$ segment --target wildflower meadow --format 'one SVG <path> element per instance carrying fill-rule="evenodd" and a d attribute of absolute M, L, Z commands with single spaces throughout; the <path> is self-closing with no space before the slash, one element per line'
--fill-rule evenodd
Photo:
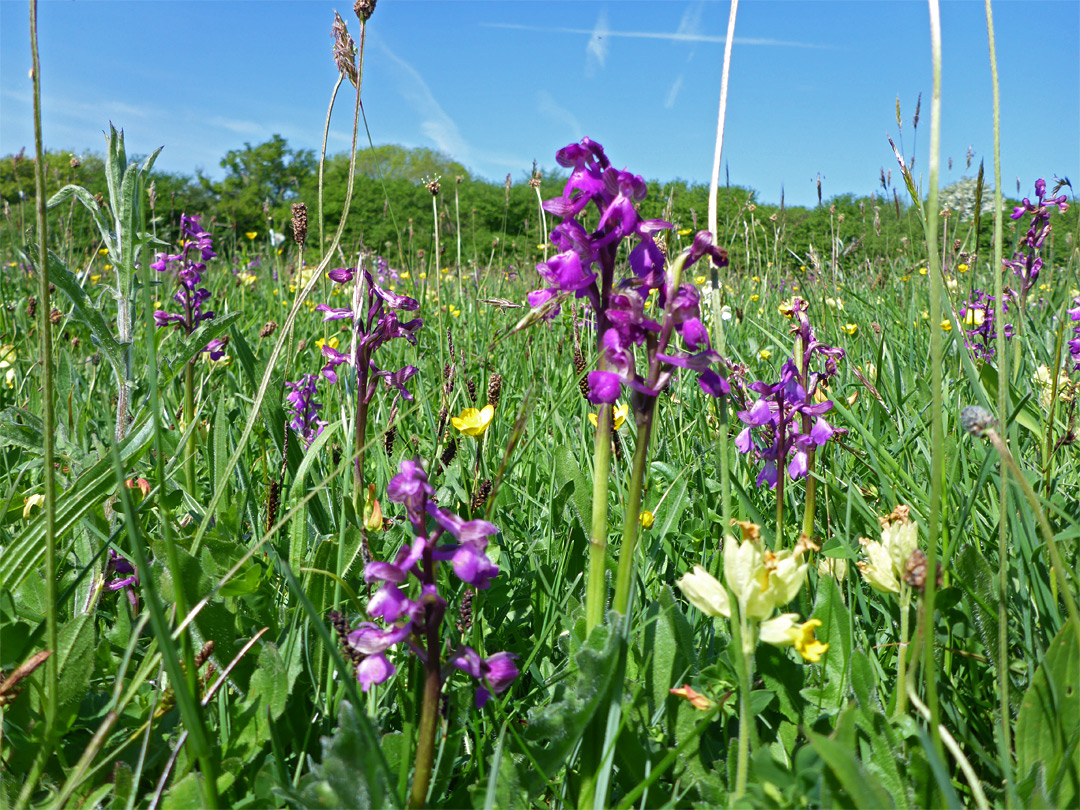
<path fill-rule="evenodd" d="M 897 136 L 874 196 L 824 199 L 813 209 L 758 203 L 752 191 L 718 182 L 726 109 L 721 103 L 712 183 L 647 181 L 619 156 L 631 125 L 550 145 L 556 169 L 493 185 L 430 151 L 366 146 L 361 101 L 366 30 L 380 24 L 375 0 L 357 0 L 353 14 L 327 19 L 338 83 L 325 89 L 331 112 L 352 118 L 352 149 L 335 155 L 293 150 L 277 135 L 230 158 L 297 178 L 273 200 L 237 186 L 189 183 L 126 151 L 124 130 L 107 121 L 101 155 L 71 155 L 37 148 L 4 158 L 0 309 L 0 808 L 218 808 L 1075 807 L 1080 805 L 1080 509 L 1076 422 L 1080 385 L 1080 234 L 1073 188 L 1058 166 L 1006 199 L 996 153 L 970 169 L 974 179 L 939 189 L 940 41 L 936 0 L 928 2 L 935 87 L 895 118 L 896 131 L 930 130 L 930 166 L 915 172 Z M 42 70 L 31 1 L 35 100 Z M 997 82 L 990 4 L 988 82 Z M 411 162 L 415 176 L 383 169 Z"/>

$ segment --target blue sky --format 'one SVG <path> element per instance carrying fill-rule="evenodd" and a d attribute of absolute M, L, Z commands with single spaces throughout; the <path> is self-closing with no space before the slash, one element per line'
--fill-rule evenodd
<path fill-rule="evenodd" d="M 374 142 L 439 148 L 487 179 L 524 178 L 534 160 L 551 169 L 556 149 L 585 135 L 602 142 L 614 164 L 651 178 L 707 182 L 712 162 L 724 41 L 729 9 L 728 2 L 526 2 L 381 0 L 370 22 L 364 64 L 363 101 Z M 339 9 L 355 36 L 359 30 L 349 0 L 273 2 L 106 0 L 42 0 L 39 8 L 45 140 L 48 148 L 101 151 L 108 121 L 126 130 L 129 153 L 145 153 L 164 144 L 159 168 L 221 177 L 220 158 L 226 151 L 282 134 L 292 146 L 317 149 L 336 72 L 330 54 L 333 11 Z M 820 172 L 825 197 L 846 192 L 869 194 L 878 184 L 879 171 L 895 166 L 885 135 L 896 137 L 895 103 L 901 99 L 904 149 L 916 154 L 915 174 L 926 173 L 932 85 L 927 4 L 902 0 L 847 2 L 742 0 L 736 25 L 724 152 L 732 183 L 756 188 L 760 200 L 776 203 L 783 186 L 788 204 L 816 203 L 815 181 Z M 1015 194 L 1017 177 L 1027 195 L 1038 176 L 1066 175 L 1080 182 L 1080 2 L 1014 0 L 994 4 L 1001 89 L 1003 190 Z M 943 2 L 942 184 L 974 174 L 982 157 L 992 178 L 992 111 L 986 27 L 982 2 Z M 0 0 L 0 155 L 32 147 L 27 2 Z M 327 149 L 348 150 L 351 98 L 340 96 Z M 924 98 L 917 139 L 910 123 L 920 91 Z M 968 147 L 976 154 L 971 168 L 964 171 Z"/>

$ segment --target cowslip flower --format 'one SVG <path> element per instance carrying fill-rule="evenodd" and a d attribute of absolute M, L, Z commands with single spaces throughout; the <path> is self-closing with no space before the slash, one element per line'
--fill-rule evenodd
<path fill-rule="evenodd" d="M 4 386 L 10 389 L 14 388 L 16 377 L 16 372 L 14 366 L 17 359 L 17 353 L 13 344 L 5 344 L 0 347 L 0 370 L 4 370 Z"/>
<path fill-rule="evenodd" d="M 900 594 L 905 565 L 918 545 L 918 524 L 910 520 L 910 509 L 906 506 L 898 506 L 892 513 L 880 519 L 881 527 L 881 541 L 861 537 L 859 541 L 867 558 L 858 562 L 857 566 L 864 579 L 873 589 L 885 593 Z"/>
<path fill-rule="evenodd" d="M 775 553 L 762 549 L 754 526 L 744 529 L 745 539 L 738 543 L 731 537 L 724 543 L 724 578 L 727 588 L 699 565 L 676 582 L 690 603 L 709 616 L 733 617 L 728 589 L 738 602 L 740 619 L 747 623 L 746 628 L 751 634 L 756 629 L 758 639 L 775 646 L 793 646 L 806 661 L 817 662 L 829 646 L 814 639 L 814 628 L 821 625 L 819 620 L 811 620 L 803 624 L 797 623 L 798 613 L 773 614 L 793 599 L 805 580 L 808 562 L 802 558 L 807 551 L 815 547 L 804 539 L 793 549 Z M 757 642 L 752 638 L 746 638 L 746 650 L 752 650 Z"/>
<path fill-rule="evenodd" d="M 386 626 L 367 620 L 346 635 L 347 645 L 359 659 L 356 674 L 363 691 L 384 682 L 397 671 L 386 653 L 402 641 L 423 660 L 427 671 L 441 674 L 438 661 L 441 651 L 438 633 L 446 614 L 447 602 L 438 592 L 437 563 L 448 562 L 457 578 L 476 589 L 486 589 L 499 570 L 485 555 L 489 537 L 498 533 L 498 528 L 485 520 L 466 520 L 438 506 L 431 498 L 435 492 L 419 462 L 405 460 L 387 488 L 388 500 L 404 505 L 415 536 L 398 551 L 394 562 L 372 561 L 364 570 L 365 583 L 383 583 L 367 605 L 368 616 L 383 622 Z M 512 653 L 498 652 L 484 659 L 468 646 L 451 653 L 447 663 L 480 681 L 475 697 L 479 708 L 493 695 L 507 690 L 518 673 Z M 411 580 L 415 580 L 414 597 L 409 594 Z M 428 530 L 428 517 L 434 520 L 434 529 Z"/>
<path fill-rule="evenodd" d="M 455 428 L 466 435 L 479 439 L 485 434 L 493 418 L 494 408 L 491 404 L 487 404 L 482 409 L 470 408 L 465 408 L 459 416 L 451 418 L 451 422 Z"/>

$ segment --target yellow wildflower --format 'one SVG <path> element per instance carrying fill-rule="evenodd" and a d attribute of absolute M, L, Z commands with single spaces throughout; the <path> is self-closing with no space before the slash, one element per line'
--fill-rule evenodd
<path fill-rule="evenodd" d="M 974 307 L 969 307 L 964 317 L 964 321 L 967 326 L 973 328 L 981 326 L 985 319 L 985 312 L 982 308 Z"/>
<path fill-rule="evenodd" d="M 759 300 L 760 296 L 758 294 L 754 294 L 750 296 L 750 300 L 753 302 L 757 302 Z"/>
<path fill-rule="evenodd" d="M 952 327 L 952 323 L 950 319 L 945 319 L 940 322 L 940 327 L 945 333 L 951 332 Z"/>
<path fill-rule="evenodd" d="M 628 414 L 629 408 L 628 404 L 616 405 L 614 411 L 614 418 L 613 427 L 616 431 L 622 426 Z M 598 418 L 596 413 L 589 413 L 588 416 L 590 422 L 594 427 L 598 427 Z"/>
<path fill-rule="evenodd" d="M 684 228 L 678 230 L 678 236 L 688 236 L 693 232 L 691 228 Z"/>
<path fill-rule="evenodd" d="M 258 234 L 258 232 L 245 232 L 244 234 L 248 239 L 253 241 L 253 240 L 257 238 Z"/>
<path fill-rule="evenodd" d="M 98 254 L 103 257 L 109 255 L 109 250 L 107 247 L 103 247 L 98 250 Z"/>
<path fill-rule="evenodd" d="M 966 273 L 969 269 L 967 264 L 963 263 L 959 263 L 957 267 L 958 272 L 962 273 Z"/>
<path fill-rule="evenodd" d="M 112 265 L 106 263 L 103 268 L 103 272 L 107 272 L 113 269 Z"/>
<path fill-rule="evenodd" d="M 699 275 L 694 277 L 694 283 L 700 286 L 704 284 L 707 279 L 705 275 Z"/>
<path fill-rule="evenodd" d="M 655 518 L 652 512 L 648 510 L 643 510 L 639 516 L 639 521 L 643 529 L 649 530 L 654 524 Z"/>
<path fill-rule="evenodd" d="M 845 308 L 844 302 L 840 299 L 835 299 L 828 296 L 825 300 L 826 305 L 831 308 L 834 308 L 840 310 L 844 310 Z"/>
<path fill-rule="evenodd" d="M 93 274 L 89 276 L 91 284 L 95 285 L 99 282 L 101 278 L 101 274 Z"/>
<path fill-rule="evenodd" d="M 853 323 L 848 323 L 841 327 L 842 331 L 851 336 L 853 336 L 857 333 L 858 329 L 858 325 Z"/>
<path fill-rule="evenodd" d="M 322 338 L 316 339 L 315 344 L 316 348 L 320 350 L 325 346 L 328 346 L 332 349 L 337 349 L 340 344 L 338 336 L 332 336 L 329 340 Z"/>
<path fill-rule="evenodd" d="M 491 422 L 494 414 L 494 407 L 488 403 L 483 409 L 469 408 L 464 409 L 460 416 L 451 418 L 452 425 L 461 432 L 478 439 L 483 436 Z"/>
<path fill-rule="evenodd" d="M 926 267 L 921 267 L 917 272 L 921 275 L 927 275 L 928 271 Z"/>
<path fill-rule="evenodd" d="M 763 349 L 759 351 L 759 358 L 763 360 L 769 360 L 771 357 L 771 351 L 767 349 Z"/>
<path fill-rule="evenodd" d="M 779 313 L 790 319 L 793 317 L 794 309 L 794 305 L 793 300 L 790 299 L 781 303 L 778 308 Z"/>

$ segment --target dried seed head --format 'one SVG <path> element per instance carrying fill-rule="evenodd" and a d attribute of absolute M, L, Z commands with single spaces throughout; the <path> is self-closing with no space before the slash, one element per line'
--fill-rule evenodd
<path fill-rule="evenodd" d="M 474 513 L 481 511 L 484 507 L 491 492 L 493 482 L 489 479 L 484 479 L 481 482 L 471 501 L 471 508 Z"/>
<path fill-rule="evenodd" d="M 214 640 L 208 640 L 199 651 L 195 658 L 195 665 L 196 669 L 201 668 L 202 666 L 212 654 L 214 649 Z"/>
<path fill-rule="evenodd" d="M 587 369 L 586 363 L 579 347 L 575 345 L 573 353 L 573 363 L 576 375 L 579 377 L 578 384 L 583 397 L 588 398 L 589 394 L 589 388 L 587 379 L 584 375 Z"/>
<path fill-rule="evenodd" d="M 463 595 L 459 606 L 458 617 L 456 624 L 458 631 L 463 635 L 469 632 L 471 628 L 473 619 L 473 605 L 474 591 L 470 589 L 466 589 Z"/>
<path fill-rule="evenodd" d="M 334 40 L 334 45 L 332 51 L 334 60 L 340 73 L 350 80 L 353 86 L 357 85 L 358 77 L 356 65 L 356 57 L 357 51 L 355 43 L 348 31 L 346 26 L 339 14 L 335 10 L 335 20 L 332 26 L 332 36 Z"/>
<path fill-rule="evenodd" d="M 452 337 L 452 332 L 451 327 L 447 326 L 447 338 L 451 362 L 455 364 L 456 360 L 455 349 Z"/>
<path fill-rule="evenodd" d="M 871 327 L 874 332 L 876 336 L 880 336 L 882 332 L 882 327 L 880 323 L 876 321 L 871 322 Z"/>
<path fill-rule="evenodd" d="M 294 238 L 297 244 L 302 246 L 305 245 L 308 228 L 308 217 L 306 204 L 302 203 L 296 203 L 292 205 L 292 226 Z"/>
<path fill-rule="evenodd" d="M 450 464 L 455 458 L 457 450 L 457 440 L 452 438 L 440 457 L 440 463 L 444 468 Z"/>
<path fill-rule="evenodd" d="M 279 326 L 276 322 L 271 320 L 266 323 L 259 332 L 260 338 L 266 338 L 272 335 Z"/>
<path fill-rule="evenodd" d="M 266 530 L 269 532 L 275 523 L 279 506 L 280 484 L 280 480 L 274 480 L 269 483 L 267 491 L 266 512 Z"/>
<path fill-rule="evenodd" d="M 466 380 L 466 384 L 471 401 L 475 404 L 476 402 L 476 385 L 475 381 L 470 378 Z"/>
<path fill-rule="evenodd" d="M 35 316 L 37 307 L 37 298 L 32 296 L 28 298 L 26 308 L 26 313 L 29 318 L 33 318 Z"/>
<path fill-rule="evenodd" d="M 445 427 L 448 414 L 447 406 L 444 404 L 440 409 L 438 421 L 437 434 L 436 433 L 437 439 L 441 438 Z"/>
<path fill-rule="evenodd" d="M 428 180 L 424 181 L 424 185 L 432 196 L 434 197 L 438 195 L 440 190 L 439 176 L 436 176 Z"/>
<path fill-rule="evenodd" d="M 307 347 L 307 338 L 300 340 L 297 346 L 297 352 L 303 352 Z"/>
<path fill-rule="evenodd" d="M 993 415 L 980 406 L 967 406 L 961 413 L 961 425 L 965 431 L 977 437 L 981 437 L 989 430 L 996 428 L 996 421 Z"/>
<path fill-rule="evenodd" d="M 53 309 L 50 314 L 50 320 L 52 324 L 56 325 L 61 321 L 63 317 L 63 313 L 58 309 Z"/>
<path fill-rule="evenodd" d="M 396 425 L 395 421 L 397 410 L 396 405 L 392 407 L 389 417 L 387 429 L 384 438 L 384 448 L 388 458 L 392 458 L 396 433 Z"/>
<path fill-rule="evenodd" d="M 503 378 L 499 373 L 493 373 L 489 380 L 487 395 L 489 404 L 491 404 L 493 408 L 497 409 L 500 401 Z"/>
<path fill-rule="evenodd" d="M 357 0 L 354 4 L 354 12 L 361 21 L 365 22 L 370 18 L 374 11 L 376 6 L 376 0 Z"/>
<path fill-rule="evenodd" d="M 953 249 L 954 253 L 959 251 L 962 246 L 962 240 L 958 238 L 954 240 Z"/>
<path fill-rule="evenodd" d="M 903 577 L 906 584 L 921 595 L 925 590 L 928 568 L 928 559 L 925 553 L 917 547 L 911 554 L 906 563 Z M 936 563 L 936 587 L 941 587 L 943 581 L 941 564 Z"/>

